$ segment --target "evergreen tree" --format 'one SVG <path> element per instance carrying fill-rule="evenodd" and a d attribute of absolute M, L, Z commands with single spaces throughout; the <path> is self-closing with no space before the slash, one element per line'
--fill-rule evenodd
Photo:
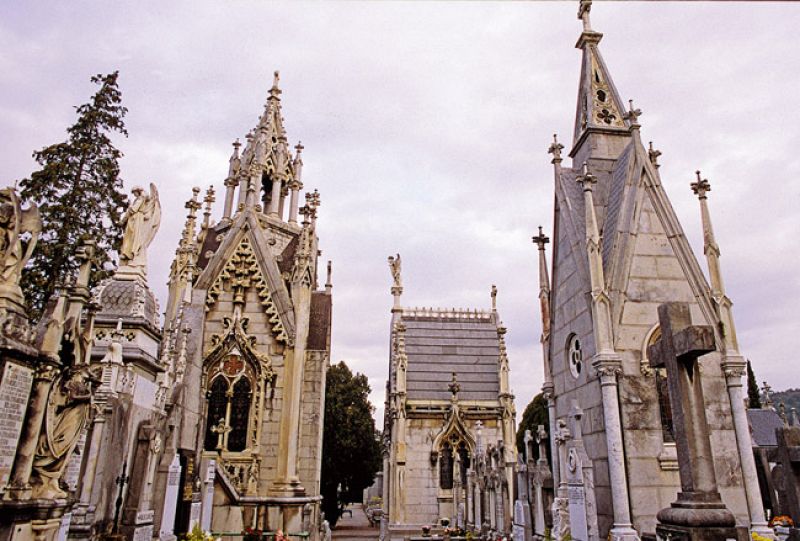
<path fill-rule="evenodd" d="M 121 217 L 127 202 L 119 172 L 119 160 L 123 155 L 112 143 L 109 135 L 114 132 L 127 136 L 123 120 L 127 109 L 121 105 L 121 93 L 117 86 L 118 71 L 107 75 L 98 74 L 90 80 L 101 87 L 88 103 L 76 107 L 78 118 L 75 124 L 67 128 L 67 141 L 48 146 L 32 154 L 41 169 L 20 181 L 22 201 L 37 203 L 42 216 L 43 230 L 36 251 L 23 273 L 21 284 L 34 319 L 38 319 L 45 304 L 59 284 L 65 283 L 76 271 L 75 251 L 83 239 L 94 239 L 96 243 L 93 272 L 90 281 L 90 287 L 110 274 L 114 267 L 110 253 L 118 247 L 122 236 Z"/>
<path fill-rule="evenodd" d="M 326 377 L 326 389 L 321 480 L 322 508 L 331 526 L 335 526 L 345 505 L 350 502 L 361 500 L 363 491 L 373 483 L 376 472 L 382 468 L 382 452 L 380 440 L 372 416 L 373 408 L 368 399 L 370 389 L 366 375 L 356 373 L 355 376 L 343 361 L 330 367 Z"/>
<path fill-rule="evenodd" d="M 747 382 L 748 404 L 748 408 L 753 409 L 760 409 L 762 406 L 760 398 L 760 390 L 749 360 L 747 362 Z"/>
<path fill-rule="evenodd" d="M 530 430 L 534 439 L 539 425 L 543 425 L 549 433 L 549 418 L 546 403 L 543 393 L 538 393 L 525 408 L 520 424 L 518 426 L 516 436 L 516 444 L 519 453 L 523 453 L 524 447 L 524 436 L 525 430 Z M 533 445 L 533 458 L 538 460 L 538 445 Z M 549 455 L 549 443 L 546 447 Z M 549 434 L 547 439 L 549 442 Z"/>

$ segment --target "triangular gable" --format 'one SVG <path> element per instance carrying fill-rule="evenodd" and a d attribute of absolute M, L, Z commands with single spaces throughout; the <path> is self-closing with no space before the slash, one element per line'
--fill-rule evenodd
<path fill-rule="evenodd" d="M 277 339 L 290 345 L 294 343 L 295 333 L 293 308 L 289 294 L 276 262 L 267 247 L 267 239 L 256 218 L 248 208 L 238 216 L 220 245 L 197 280 L 194 288 L 207 290 L 206 299 L 207 310 L 214 305 L 226 281 L 230 279 L 237 266 L 241 265 L 252 281 L 252 285 L 256 288 L 259 298 Z"/>
<path fill-rule="evenodd" d="M 624 174 L 621 170 L 615 181 L 625 179 L 621 192 L 621 199 L 614 224 L 607 222 L 608 227 L 604 234 L 604 263 L 607 271 L 607 282 L 612 300 L 614 321 L 619 322 L 622 316 L 624 296 L 629 287 L 635 255 L 643 250 L 644 239 L 640 235 L 648 235 L 659 240 L 665 257 L 674 257 L 680 268 L 680 275 L 655 268 L 651 271 L 645 271 L 639 279 L 650 273 L 654 279 L 668 277 L 686 279 L 690 296 L 697 301 L 707 321 L 715 326 L 718 319 L 710 295 L 710 289 L 707 281 L 682 229 L 674 210 L 661 184 L 659 174 L 649 160 L 640 142 L 632 143 L 632 155 L 625 166 L 627 170 Z"/>

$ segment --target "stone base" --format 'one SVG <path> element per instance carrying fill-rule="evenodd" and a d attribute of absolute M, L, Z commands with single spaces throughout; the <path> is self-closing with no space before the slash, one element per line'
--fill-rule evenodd
<path fill-rule="evenodd" d="M 748 541 L 750 538 L 747 528 L 727 527 L 701 527 L 674 525 L 658 524 L 656 527 L 656 535 L 657 541 L 725 541 L 729 540 L 744 541 Z"/>
<path fill-rule="evenodd" d="M 614 527 L 610 530 L 608 538 L 612 541 L 640 541 L 640 538 L 636 530 L 629 526 L 625 527 Z"/>

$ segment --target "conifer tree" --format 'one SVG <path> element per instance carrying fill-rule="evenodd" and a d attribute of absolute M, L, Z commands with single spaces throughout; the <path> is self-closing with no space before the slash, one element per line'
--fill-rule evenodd
<path fill-rule="evenodd" d="M 128 136 L 123 120 L 127 110 L 121 103 L 121 93 L 117 86 L 118 71 L 107 75 L 97 74 L 90 81 L 101 86 L 88 103 L 76 107 L 77 121 L 67 129 L 67 141 L 48 146 L 32 154 L 41 169 L 20 181 L 22 201 L 36 203 L 41 213 L 43 224 L 43 231 L 35 252 L 24 271 L 21 282 L 33 319 L 38 319 L 45 304 L 58 286 L 66 282 L 76 272 L 77 264 L 74 255 L 82 239 L 93 239 L 96 243 L 93 272 L 90 281 L 90 287 L 112 272 L 111 252 L 118 247 L 122 236 L 121 219 L 127 200 L 119 173 L 119 160 L 123 155 L 112 143 L 109 135 L 115 132 Z"/>
<path fill-rule="evenodd" d="M 748 409 L 760 409 L 762 406 L 760 398 L 760 390 L 749 360 L 747 362 L 747 382 L 748 404 Z"/>

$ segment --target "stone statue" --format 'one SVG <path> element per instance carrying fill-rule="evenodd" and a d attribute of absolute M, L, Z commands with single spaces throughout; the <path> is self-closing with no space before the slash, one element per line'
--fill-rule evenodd
<path fill-rule="evenodd" d="M 18 286 L 21 272 L 32 254 L 42 229 L 41 218 L 37 206 L 33 204 L 27 209 L 22 209 L 17 193 L 14 188 L 2 188 L 0 192 L 0 286 L 13 287 Z M 31 235 L 24 247 L 23 245 L 23 237 L 26 233 Z"/>
<path fill-rule="evenodd" d="M 92 392 L 100 383 L 99 367 L 90 368 L 84 365 L 67 372 L 51 390 L 46 409 L 44 425 L 40 434 L 31 476 L 32 498 L 54 499 L 67 497 L 67 493 L 59 487 L 59 482 L 90 414 Z"/>
<path fill-rule="evenodd" d="M 401 274 L 401 259 L 399 253 L 395 256 L 389 256 L 388 260 L 390 268 L 394 282 L 394 287 L 402 287 Z"/>
<path fill-rule="evenodd" d="M 132 192 L 135 198 L 128 208 L 121 222 L 125 227 L 122 244 L 120 250 L 120 261 L 123 266 L 146 268 L 146 251 L 159 228 L 161 216 L 161 210 L 158 192 L 155 185 L 151 182 L 149 195 L 144 194 L 144 190 L 138 186 L 133 188 Z"/>

